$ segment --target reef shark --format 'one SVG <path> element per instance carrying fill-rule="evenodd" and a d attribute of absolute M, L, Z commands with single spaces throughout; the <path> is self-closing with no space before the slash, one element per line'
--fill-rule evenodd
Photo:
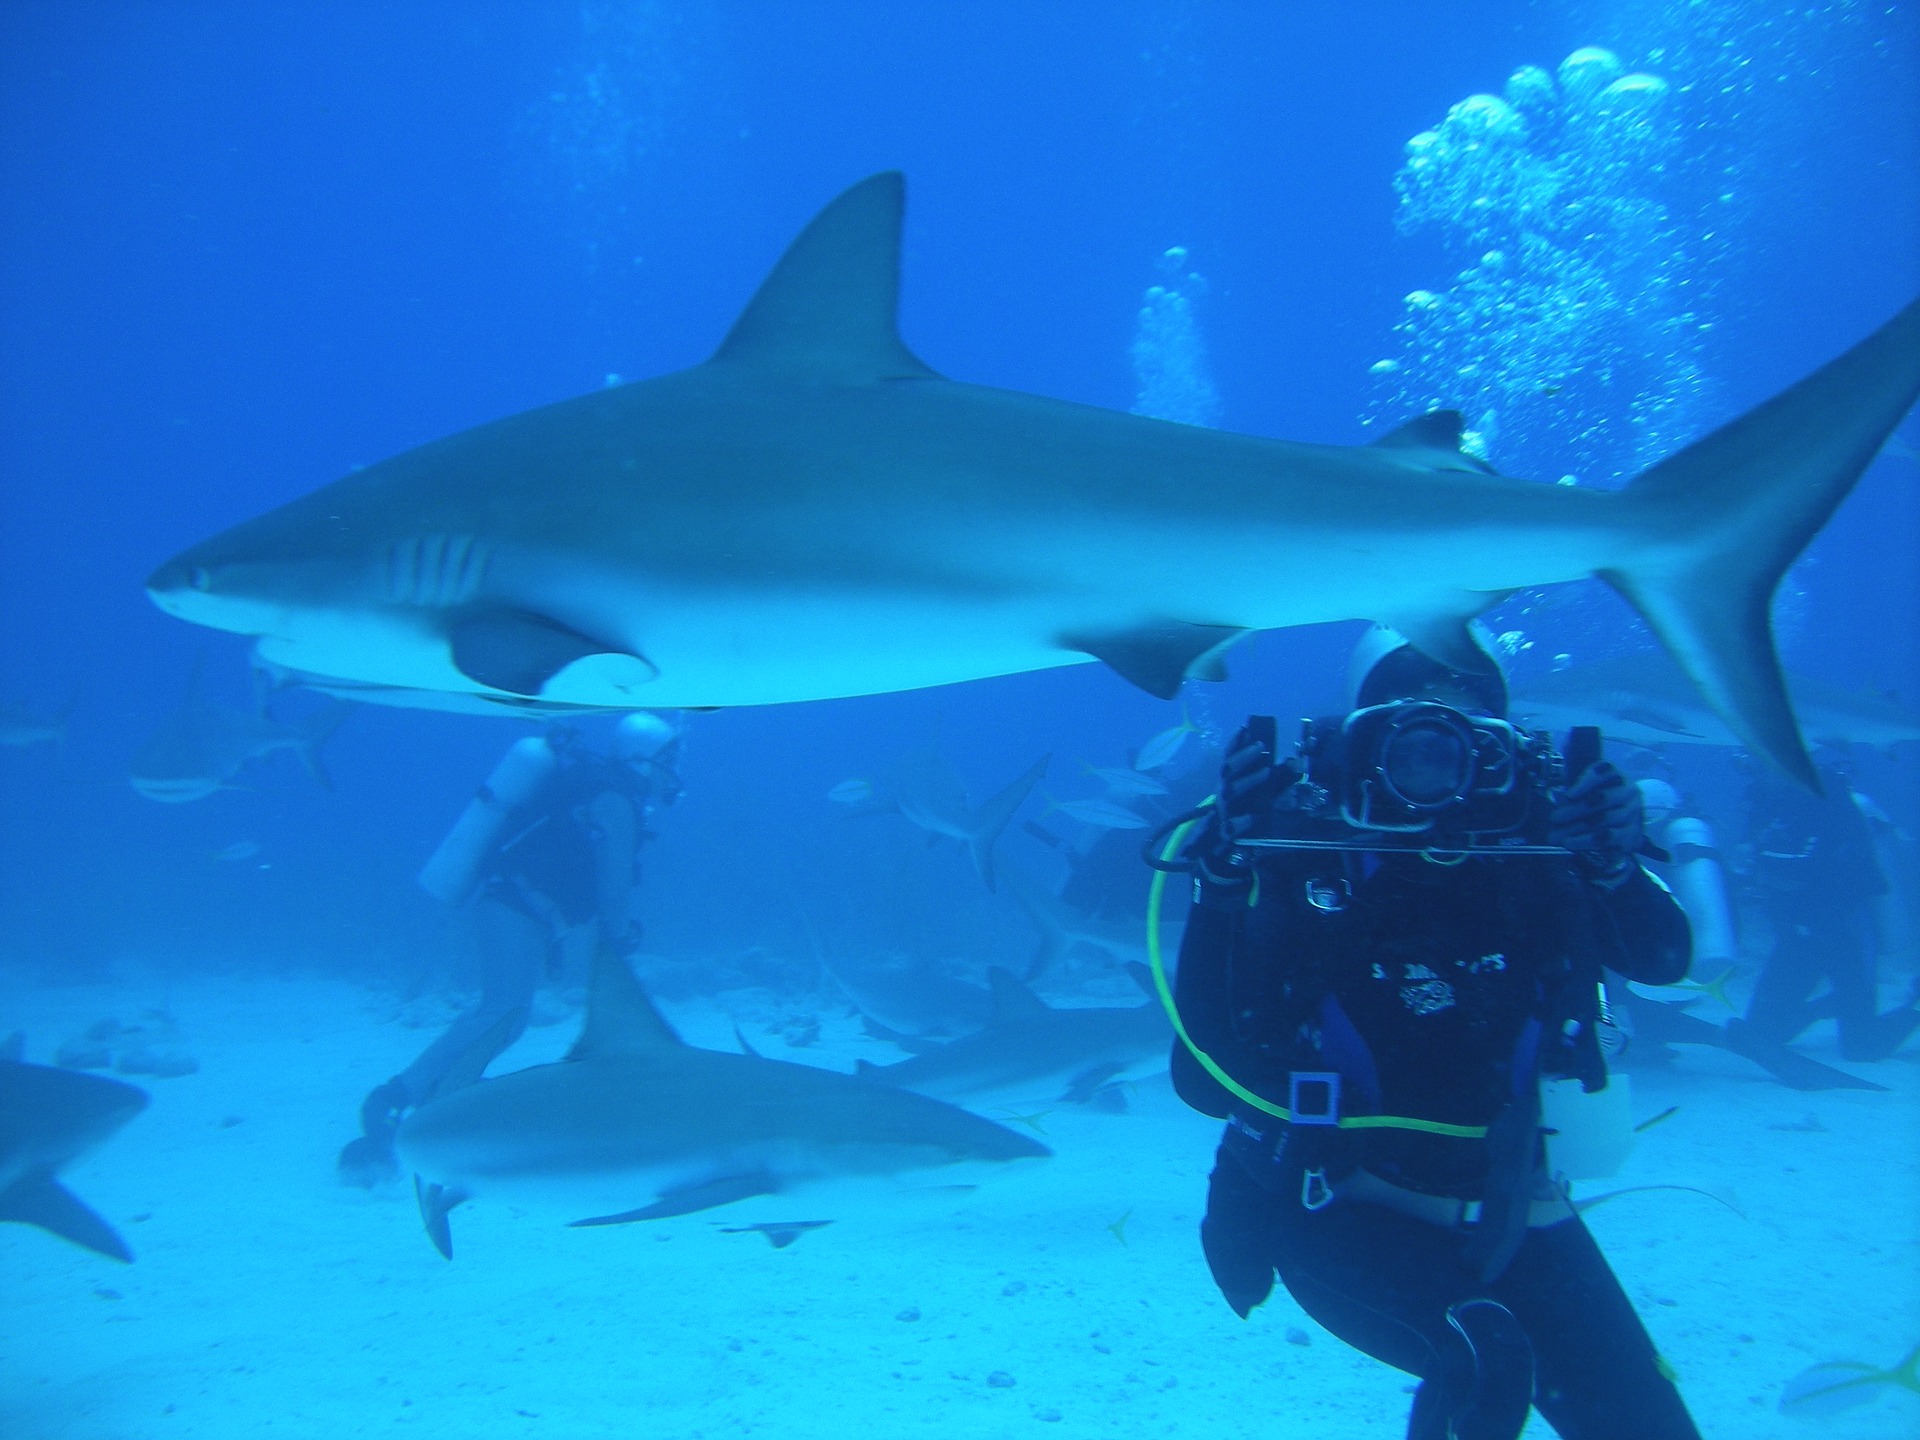
<path fill-rule="evenodd" d="M 607 1225 L 690 1214 L 757 1197 L 808 1192 L 847 1181 L 947 1186 L 959 1167 L 994 1167 L 1051 1153 L 1031 1138 L 951 1105 L 861 1078 L 795 1063 L 689 1047 L 665 1023 L 625 965 L 604 948 L 595 959 L 584 1031 L 565 1060 L 463 1085 L 459 1074 L 401 1123 L 396 1142 L 399 1159 L 413 1171 L 426 1232 L 443 1256 L 452 1257 L 448 1211 L 473 1196 L 496 1197 L 577 1214 L 576 1225 Z M 499 1047 L 490 1036 L 473 1050 L 481 1066 Z"/>
<path fill-rule="evenodd" d="M 333 701 L 323 710 L 295 722 L 272 715 L 261 693 L 250 710 L 216 703 L 203 693 L 200 659 L 196 658 L 181 705 L 167 715 L 142 744 L 128 765 L 129 784 L 144 797 L 164 803 L 183 803 L 201 799 L 227 788 L 247 765 L 280 750 L 290 750 L 320 785 L 328 784 L 318 750 L 353 708 L 347 701 Z"/>
<path fill-rule="evenodd" d="M 23 1062 L 18 1035 L 0 1046 L 0 1220 L 32 1225 L 109 1258 L 130 1263 L 133 1254 L 112 1227 L 59 1182 L 59 1172 L 111 1137 L 149 1103 L 145 1091 L 103 1076 Z"/>
<path fill-rule="evenodd" d="M 264 661 L 401 693 L 657 708 L 752 705 L 888 692 L 1100 660 L 1155 695 L 1172 696 L 1186 677 L 1220 677 L 1222 652 L 1248 631 L 1351 618 L 1384 620 L 1446 664 L 1485 669 L 1466 622 L 1518 589 L 1597 576 L 1624 593 L 1737 736 L 1794 776 L 1815 785 L 1772 646 L 1770 600 L 1785 570 L 1836 508 L 1920 392 L 1920 301 L 1813 375 L 1611 492 L 1505 478 L 1460 448 L 1461 417 L 1435 411 L 1363 447 L 1288 442 L 1211 430 L 943 379 L 908 350 L 895 329 L 904 180 L 888 172 L 859 183 L 824 208 L 780 259 L 710 360 L 680 372 L 601 391 L 467 430 L 380 462 L 182 552 L 148 579 L 160 608 L 192 622 L 254 636 Z"/>
<path fill-rule="evenodd" d="M 996 889 L 994 850 L 996 841 L 1044 773 L 1051 757 L 1044 757 L 977 808 L 971 805 L 964 782 L 934 746 L 904 756 L 890 766 L 870 795 L 849 808 L 852 814 L 898 814 L 931 836 L 958 840 L 967 850 L 972 863 L 989 890 Z"/>
<path fill-rule="evenodd" d="M 1556 730 L 1587 724 L 1600 725 L 1609 739 L 1649 746 L 1676 744 L 1733 747 L 1743 742 L 1704 702 L 1685 676 L 1659 656 L 1611 657 L 1516 683 L 1513 710 L 1531 724 Z M 1884 747 L 1920 740 L 1920 716 L 1890 696 L 1842 688 L 1790 673 L 1785 682 L 1804 735 L 1816 742 Z"/>
<path fill-rule="evenodd" d="M 989 1103 L 1086 1102 L 1107 1086 L 1164 1069 L 1172 1031 L 1162 1006 L 1154 1000 L 1138 1006 L 1051 1007 L 1006 970 L 997 967 L 988 972 L 995 1010 L 982 1030 L 884 1067 L 861 1061 L 857 1074 L 928 1096 L 977 1106 Z M 1127 967 L 1144 989 L 1153 984 L 1143 965 Z"/>

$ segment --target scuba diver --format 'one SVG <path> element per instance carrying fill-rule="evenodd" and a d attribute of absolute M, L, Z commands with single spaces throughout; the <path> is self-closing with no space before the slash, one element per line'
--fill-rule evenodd
<path fill-rule="evenodd" d="M 1648 1333 L 1567 1196 L 1555 1154 L 1608 1083 L 1604 1051 L 1615 1043 L 1601 991 L 1603 969 L 1652 985 L 1682 980 L 1690 963 L 1690 931 L 1680 906 L 1637 862 L 1645 841 L 1640 792 L 1600 756 L 1597 731 L 1576 731 L 1563 760 L 1543 737 L 1506 725 L 1506 683 L 1489 653 L 1486 670 L 1451 670 L 1381 626 L 1355 650 L 1350 715 L 1308 722 L 1300 757 L 1277 758 L 1271 719 L 1255 716 L 1231 747 L 1214 806 L 1195 842 L 1160 867 L 1191 870 L 1194 888 L 1174 994 L 1184 1033 L 1171 1054 L 1175 1089 L 1190 1107 L 1225 1121 L 1200 1234 L 1215 1284 L 1242 1318 L 1269 1297 L 1276 1276 L 1313 1319 L 1346 1342 L 1417 1378 L 1409 1440 L 1514 1440 L 1534 1406 L 1567 1440 L 1698 1440 L 1698 1432 Z M 1557 1110 L 1542 1122 L 1543 1081 L 1576 1078 L 1550 1087 Z"/>
<path fill-rule="evenodd" d="M 1857 1062 L 1889 1058 L 1920 1025 L 1920 984 L 1894 1011 L 1878 1012 L 1876 903 L 1889 887 L 1876 855 L 1873 824 L 1887 822 L 1872 801 L 1855 790 L 1838 754 L 1825 749 L 1814 757 L 1825 797 L 1755 771 L 1749 791 L 1750 877 L 1774 934 L 1773 947 L 1750 996 L 1744 1017 L 1727 1023 L 1730 1037 L 1761 1047 L 1785 1046 L 1822 1017 L 1837 1020 L 1841 1057 Z"/>
<path fill-rule="evenodd" d="M 563 944 L 590 927 L 592 939 L 629 959 L 638 948 L 642 929 L 634 912 L 639 854 L 651 809 L 674 803 L 680 793 L 678 731 L 658 714 L 634 711 L 615 727 L 611 756 L 594 751 L 579 732 L 562 726 L 512 745 L 418 875 L 426 893 L 451 906 L 471 902 L 480 966 L 480 998 L 403 1071 L 375 1088 L 361 1105 L 362 1134 L 344 1146 L 337 1161 L 341 1182 L 368 1188 L 397 1174 L 393 1140 L 403 1115 L 431 1098 L 449 1068 L 483 1040 L 496 1056 L 524 1033 L 539 980 L 558 965 Z"/>

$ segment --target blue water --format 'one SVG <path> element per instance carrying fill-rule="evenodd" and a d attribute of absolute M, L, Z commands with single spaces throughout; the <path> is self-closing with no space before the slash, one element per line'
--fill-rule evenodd
<path fill-rule="evenodd" d="M 65 744 L 0 749 L 0 977 L 24 1023 L 172 985 L 246 988 L 268 975 L 435 993 L 463 976 L 459 942 L 412 876 L 497 753 L 528 728 L 515 722 L 363 707 L 326 747 L 327 790 L 282 754 L 247 769 L 237 787 L 187 805 L 155 805 L 125 783 L 128 758 L 180 699 L 198 655 L 208 691 L 237 706 L 250 694 L 241 640 L 174 622 L 147 602 L 142 579 L 179 548 L 361 466 L 482 421 L 702 360 L 796 228 L 860 176 L 899 167 L 910 179 L 901 329 L 912 350 L 953 378 L 1292 439 L 1359 444 L 1411 398 L 1498 412 L 1488 456 L 1515 473 L 1605 485 L 1782 388 L 1880 323 L 1920 288 L 1920 15 L 1911 4 L 1611 3 L 1397 3 L 1374 7 L 1072 3 L 171 5 L 13 1 L 0 18 L 0 699 L 70 716 Z M 696 717 L 688 735 L 687 792 L 647 857 L 649 951 L 738 975 L 743 955 L 773 955 L 781 1005 L 813 1002 L 805 923 L 979 967 L 1032 943 L 1020 912 L 906 827 L 850 830 L 825 792 L 936 740 L 978 800 L 1049 752 L 1057 793 L 1091 794 L 1079 762 L 1113 765 L 1180 714 L 1092 665 L 930 691 Z M 1570 387 L 1562 415 L 1524 377 L 1588 339 L 1573 327 L 1508 337 L 1506 389 L 1438 393 L 1504 323 L 1498 286 L 1458 292 L 1485 312 L 1462 332 L 1407 330 L 1409 292 L 1451 292 L 1485 241 L 1465 220 L 1409 224 L 1396 188 L 1410 138 L 1440 126 L 1454 104 L 1592 44 L 1669 87 L 1644 165 L 1606 167 L 1565 143 L 1545 158 L 1638 224 L 1545 258 L 1528 283 L 1570 284 L 1571 254 L 1619 292 L 1618 336 L 1659 336 L 1627 379 Z M 1881 458 L 1791 575 L 1778 617 L 1788 667 L 1920 704 L 1920 470 L 1910 450 Z M 1248 712 L 1330 710 L 1355 624 L 1263 636 L 1238 651 L 1226 686 L 1188 686 L 1195 716 L 1216 742 Z M 1622 608 L 1586 591 L 1506 613 L 1517 669 L 1644 648 Z M 342 1068 L 309 1119 L 318 1156 L 348 1134 L 369 1073 L 268 1030 L 251 1044 L 313 1073 Z M 1912 747 L 1855 755 L 1859 782 L 1908 833 L 1920 828 L 1920 780 Z M 1860 1125 L 1891 1148 L 1914 1138 L 1911 1048 Z M 1764 1420 L 1786 1378 L 1704 1353 L 1693 1364 Z M 1909 1240 L 1876 1357 L 1889 1365 L 1920 1332 Z M 381 1433 L 409 1422 L 345 1397 L 285 1433 Z M 73 1325 L 61 1384 L 114 1371 L 116 1331 Z M 1724 752 L 1674 762 L 1702 795 L 1737 794 L 1736 761 Z M 50 1435 L 162 1434 L 159 1421 L 41 1420 Z M 1357 1368 L 1331 1377 L 1397 1412 L 1397 1376 Z M 1128 1411 L 1088 1398 L 1064 1430 L 1123 1433 Z M 1167 1273 L 1199 1276 L 1189 1230 L 1168 1225 Z M 21 1265 L 54 1264 L 58 1242 L 9 1226 Z M 39 1356 L 0 1360 L 0 1386 L 49 1383 Z M 271 1384 L 192 1432 L 274 1412 Z M 320 1163 L 285 1180 L 315 1207 L 335 1203 Z M 415 1244 L 410 1200 L 395 1193 L 380 1218 Z M 1634 403 L 1660 398 L 1654 438 L 1633 429 Z M 1701 1413 L 1709 1434 L 1740 1436 L 1749 1420 Z M 220 1084 L 212 1038 L 200 1076 L 153 1086 Z M 1880 1435 L 1920 1423 L 1888 1400 Z M 28 1032 L 33 1059 L 62 1036 Z M 1646 293 L 1656 257 L 1672 288 Z"/>

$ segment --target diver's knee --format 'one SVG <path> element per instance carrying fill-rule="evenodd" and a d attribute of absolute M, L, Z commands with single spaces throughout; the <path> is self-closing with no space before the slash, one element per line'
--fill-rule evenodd
<path fill-rule="evenodd" d="M 1532 1404 L 1534 1373 L 1532 1345 L 1512 1312 L 1492 1299 L 1478 1297 L 1450 1306 L 1446 1314 L 1449 1332 L 1436 1372 L 1423 1380 L 1417 1392 L 1409 1427 L 1409 1440 L 1516 1440 L 1524 1427 Z"/>

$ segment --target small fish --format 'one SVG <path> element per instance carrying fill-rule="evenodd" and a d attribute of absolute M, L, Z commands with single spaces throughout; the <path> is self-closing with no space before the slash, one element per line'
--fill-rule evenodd
<path fill-rule="evenodd" d="M 834 803 L 844 805 L 853 805 L 865 803 L 874 797 L 874 785 L 866 779 L 852 778 L 835 785 L 827 793 L 827 798 Z"/>
<path fill-rule="evenodd" d="M 1667 988 L 1681 992 L 1690 992 L 1713 999 L 1729 1010 L 1737 1013 L 1738 1008 L 1728 996 L 1725 989 L 1727 983 L 1738 971 L 1738 966 L 1729 966 L 1713 979 L 1707 981 L 1681 980 Z"/>
<path fill-rule="evenodd" d="M 1084 824 L 1104 829 L 1123 830 L 1149 828 L 1152 822 L 1135 812 L 1110 800 L 1098 799 L 1063 800 L 1050 800 L 1049 811 L 1056 811 Z"/>
<path fill-rule="evenodd" d="M 1198 731 L 1183 704 L 1181 719 L 1178 724 L 1157 734 L 1142 745 L 1133 762 L 1135 770 L 1145 772 L 1159 770 L 1170 764 L 1184 746 L 1188 737 Z"/>
<path fill-rule="evenodd" d="M 1046 1134 L 1042 1121 L 1051 1111 L 1041 1110 L 1022 1115 L 1009 1110 L 1003 1110 L 1002 1115 L 1004 1119 L 1025 1125 L 1038 1134 Z"/>
<path fill-rule="evenodd" d="M 1667 1108 L 1633 1127 L 1635 1133 L 1642 1133 L 1661 1123 L 1676 1113 L 1680 1107 L 1676 1105 Z"/>
<path fill-rule="evenodd" d="M 216 863 L 235 863 L 253 858 L 261 852 L 261 847 L 258 842 L 248 839 L 243 839 L 231 843 L 212 852 L 209 858 Z"/>
<path fill-rule="evenodd" d="M 1787 1382 L 1777 1408 L 1783 1413 L 1812 1418 L 1825 1417 L 1874 1399 L 1880 1387 L 1890 1385 L 1920 1394 L 1920 1346 L 1916 1346 L 1892 1369 L 1880 1369 L 1864 1362 L 1848 1361 L 1821 1362 L 1803 1371 Z"/>
<path fill-rule="evenodd" d="M 1084 769 L 1104 784 L 1113 794 L 1136 795 L 1163 795 L 1168 793 L 1168 787 L 1155 777 L 1130 768 L 1088 766 Z"/>
<path fill-rule="evenodd" d="M 1114 1236 L 1116 1240 L 1124 1246 L 1127 1245 L 1125 1230 L 1132 1213 L 1131 1208 L 1115 1221 L 1110 1223 L 1107 1227 Z"/>

